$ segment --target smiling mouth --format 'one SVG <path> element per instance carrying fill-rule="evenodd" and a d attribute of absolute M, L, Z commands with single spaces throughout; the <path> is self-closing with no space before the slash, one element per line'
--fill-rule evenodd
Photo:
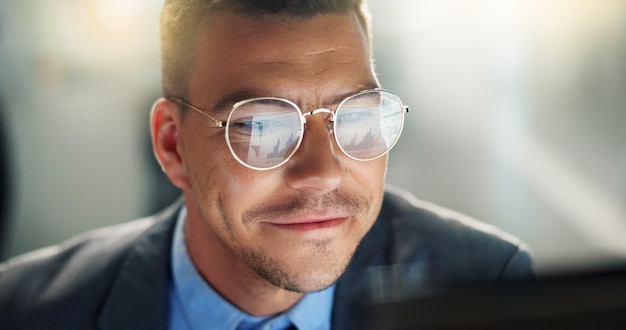
<path fill-rule="evenodd" d="M 294 223 L 270 223 L 270 224 L 279 228 L 284 229 L 296 231 L 309 231 L 330 228 L 338 226 L 345 222 L 348 218 L 335 218 L 333 219 L 328 219 L 317 221 L 309 221 Z"/>

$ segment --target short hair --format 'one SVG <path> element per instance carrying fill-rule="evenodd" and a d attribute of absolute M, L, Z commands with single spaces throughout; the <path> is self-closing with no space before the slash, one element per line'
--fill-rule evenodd
<path fill-rule="evenodd" d="M 370 44 L 371 40 L 370 15 L 364 0 L 165 0 L 160 19 L 160 30 L 162 73 L 162 83 L 163 95 L 167 97 L 175 95 L 185 97 L 187 93 L 190 74 L 194 67 L 196 59 L 195 47 L 198 30 L 202 24 L 209 22 L 211 15 L 221 11 L 234 11 L 252 16 L 283 15 L 301 18 L 309 18 L 318 14 L 337 13 L 344 13 L 352 11 L 356 14 Z"/>

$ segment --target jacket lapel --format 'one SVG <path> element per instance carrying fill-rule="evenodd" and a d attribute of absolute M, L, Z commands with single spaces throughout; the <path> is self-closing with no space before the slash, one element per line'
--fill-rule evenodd
<path fill-rule="evenodd" d="M 170 254 L 172 233 L 182 202 L 181 200 L 156 217 L 155 223 L 138 236 L 134 244 L 130 246 L 128 253 L 119 269 L 117 277 L 113 282 L 109 295 L 104 302 L 98 321 L 98 326 L 104 330 L 116 330 L 167 329 L 168 309 L 168 296 L 170 272 Z"/>
<path fill-rule="evenodd" d="M 378 265 L 385 265 L 388 261 L 388 251 L 390 232 L 388 217 L 393 216 L 383 209 L 370 230 L 365 236 L 359 245 L 346 271 L 340 278 L 337 283 L 333 307 L 331 329 L 363 329 L 365 326 L 365 318 L 362 314 L 363 308 L 372 293 L 373 285 L 371 278 L 368 273 L 376 269 Z"/>

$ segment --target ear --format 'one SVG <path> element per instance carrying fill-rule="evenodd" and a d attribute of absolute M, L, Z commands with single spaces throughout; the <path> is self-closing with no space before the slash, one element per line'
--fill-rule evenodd
<path fill-rule="evenodd" d="M 160 98 L 154 104 L 151 113 L 150 124 L 153 149 L 156 157 L 162 169 L 174 185 L 180 189 L 184 189 L 188 187 L 189 183 L 181 152 L 179 136 L 179 130 L 182 124 L 180 112 L 176 104 L 164 98 Z"/>

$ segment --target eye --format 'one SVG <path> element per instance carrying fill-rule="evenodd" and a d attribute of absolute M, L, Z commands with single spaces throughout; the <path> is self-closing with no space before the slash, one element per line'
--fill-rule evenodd
<path fill-rule="evenodd" d="M 270 99 L 260 99 L 245 103 L 237 107 L 231 114 L 229 120 L 229 129 L 232 134 L 238 134 L 242 136 L 256 137 L 265 136 L 271 136 L 277 134 L 282 134 L 287 130 L 293 129 L 299 127 L 300 119 L 300 114 L 299 110 L 290 104 L 280 100 Z"/>
<path fill-rule="evenodd" d="M 247 135 L 262 135 L 265 128 L 269 126 L 267 121 L 261 120 L 253 120 L 251 116 L 246 118 L 242 118 L 231 122 L 230 125 L 231 130 L 240 134 Z"/>
<path fill-rule="evenodd" d="M 374 119 L 374 115 L 372 111 L 364 110 L 356 111 L 343 112 L 337 115 L 337 120 L 345 124 L 358 124 L 371 121 Z"/>

